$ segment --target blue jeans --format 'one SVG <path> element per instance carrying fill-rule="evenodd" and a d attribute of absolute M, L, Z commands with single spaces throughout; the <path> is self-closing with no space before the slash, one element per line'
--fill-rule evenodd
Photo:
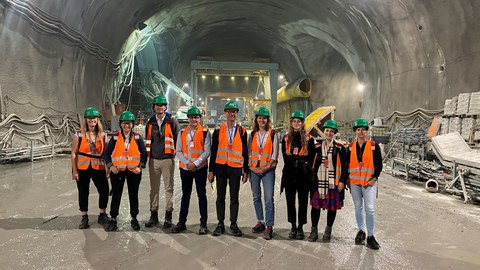
<path fill-rule="evenodd" d="M 350 189 L 354 204 L 355 208 L 355 214 L 357 225 L 359 230 L 365 231 L 364 219 L 363 210 L 365 206 L 366 219 L 367 231 L 368 236 L 374 235 L 375 207 L 375 199 L 377 186 L 376 184 L 373 186 L 365 186 L 351 185 Z"/>
<path fill-rule="evenodd" d="M 270 170 L 262 175 L 258 175 L 252 172 L 250 174 L 250 180 L 253 197 L 253 201 L 257 219 L 259 221 L 263 221 L 264 217 L 262 204 L 261 197 L 261 191 L 260 182 L 263 182 L 264 197 L 265 205 L 265 209 L 266 215 L 265 222 L 266 226 L 274 226 L 274 197 L 275 175 L 275 170 Z"/>

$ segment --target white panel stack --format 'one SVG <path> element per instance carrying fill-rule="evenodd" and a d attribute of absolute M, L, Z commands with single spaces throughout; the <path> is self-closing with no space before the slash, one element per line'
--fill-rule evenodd
<path fill-rule="evenodd" d="M 461 131 L 461 127 L 462 121 L 461 123 L 461 118 L 457 117 L 452 117 L 451 119 L 450 117 L 449 128 L 449 133 L 453 133 L 456 132 L 460 133 Z"/>
<path fill-rule="evenodd" d="M 454 98 L 445 100 L 444 115 L 452 115 L 456 113 L 456 109 L 458 98 L 459 97 L 452 97 Z"/>
<path fill-rule="evenodd" d="M 462 130 L 461 135 L 464 139 L 464 140 L 468 141 L 470 134 L 471 128 L 475 125 L 476 121 L 476 119 L 469 117 L 467 118 L 462 118 L 462 125 L 461 123 Z"/>
<path fill-rule="evenodd" d="M 449 132 L 449 122 L 450 118 L 444 117 L 441 120 L 441 127 L 440 134 L 442 135 L 444 134 L 448 134 Z"/>
<path fill-rule="evenodd" d="M 461 115 L 465 115 L 468 113 L 469 109 L 470 98 L 471 94 L 469 93 L 460 93 L 458 97 L 458 101 L 456 110 L 456 114 Z"/>
<path fill-rule="evenodd" d="M 480 115 L 480 92 L 475 92 L 471 93 L 469 108 L 469 110 L 468 114 L 471 115 Z"/>

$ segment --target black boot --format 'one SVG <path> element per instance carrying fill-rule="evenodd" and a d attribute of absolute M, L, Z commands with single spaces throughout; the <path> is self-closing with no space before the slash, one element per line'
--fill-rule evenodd
<path fill-rule="evenodd" d="M 89 222 L 88 215 L 83 215 L 81 221 L 80 226 L 79 224 L 79 229 L 85 229 L 89 228 Z"/>
<path fill-rule="evenodd" d="M 303 240 L 305 236 L 303 229 L 300 225 L 297 229 L 297 233 L 296 238 L 298 240 Z"/>
<path fill-rule="evenodd" d="M 323 242 L 330 242 L 331 239 L 332 227 L 326 226 L 322 239 Z"/>
<path fill-rule="evenodd" d="M 198 234 L 201 235 L 207 234 L 208 232 L 207 223 L 205 222 L 201 222 L 199 232 Z"/>
<path fill-rule="evenodd" d="M 239 237 L 241 237 L 243 234 L 241 230 L 239 228 L 237 224 L 238 223 L 232 223 L 230 227 L 231 232 L 234 236 Z"/>
<path fill-rule="evenodd" d="M 310 242 L 316 242 L 318 238 L 318 227 L 312 227 L 311 230 L 311 232 L 307 240 Z"/>
<path fill-rule="evenodd" d="M 134 231 L 139 231 L 140 229 L 140 225 L 137 219 L 136 218 L 132 218 L 131 222 L 131 226 Z"/>
<path fill-rule="evenodd" d="M 156 211 L 151 211 L 151 216 L 149 220 L 145 225 L 145 227 L 151 227 L 155 226 L 159 223 L 158 216 L 158 212 Z"/>
<path fill-rule="evenodd" d="M 117 231 L 118 229 L 116 218 L 112 218 L 109 223 L 108 226 L 105 227 L 105 231 Z"/>
<path fill-rule="evenodd" d="M 172 221 L 172 211 L 166 211 L 165 214 L 165 220 L 163 226 L 163 228 L 171 228 L 173 224 Z"/>
<path fill-rule="evenodd" d="M 185 223 L 178 222 L 172 229 L 171 232 L 174 233 L 179 233 L 186 230 L 186 226 Z"/>
<path fill-rule="evenodd" d="M 213 236 L 219 236 L 225 232 L 225 227 L 223 222 L 219 222 L 217 226 L 213 232 L 212 233 Z"/>

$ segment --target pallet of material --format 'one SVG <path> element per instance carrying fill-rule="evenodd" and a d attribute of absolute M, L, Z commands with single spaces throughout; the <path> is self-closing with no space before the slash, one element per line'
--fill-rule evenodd
<path fill-rule="evenodd" d="M 444 115 L 453 115 L 456 113 L 456 109 L 457 105 L 458 97 L 454 97 L 451 99 L 446 99 L 445 102 L 444 111 Z"/>
<path fill-rule="evenodd" d="M 451 119 L 450 117 L 449 128 L 449 132 L 447 133 L 461 132 L 461 128 L 462 122 L 460 117 L 452 117 Z"/>
<path fill-rule="evenodd" d="M 464 140 L 468 141 L 472 127 L 474 127 L 476 123 L 476 119 L 471 117 L 461 118 L 462 123 L 461 126 L 461 136 L 462 136 Z"/>
<path fill-rule="evenodd" d="M 472 150 L 458 132 L 437 136 L 432 139 L 432 148 L 443 165 L 448 166 L 452 166 L 454 160 L 461 168 L 469 169 L 473 173 L 480 174 L 480 151 L 476 150 Z"/>
<path fill-rule="evenodd" d="M 468 115 L 480 115 L 480 92 L 472 92 L 470 96 L 469 108 Z"/>

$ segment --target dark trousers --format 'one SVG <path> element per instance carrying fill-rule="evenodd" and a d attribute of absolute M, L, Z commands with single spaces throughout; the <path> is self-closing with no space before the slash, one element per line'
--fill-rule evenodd
<path fill-rule="evenodd" d="M 319 222 L 321 209 L 319 207 L 319 209 L 312 207 L 311 209 L 311 213 L 312 227 L 317 227 Z M 327 226 L 332 228 L 336 217 L 337 210 L 327 210 Z"/>
<path fill-rule="evenodd" d="M 77 181 L 77 185 L 79 202 L 79 210 L 83 212 L 84 211 L 88 211 L 88 202 L 89 194 L 90 180 L 91 178 L 97 189 L 99 196 L 98 208 L 103 209 L 107 208 L 108 200 L 109 186 L 105 170 L 94 170 L 91 166 L 86 170 L 78 170 L 79 176 L 79 181 Z"/>
<path fill-rule="evenodd" d="M 287 215 L 289 223 L 296 224 L 297 220 L 296 215 L 297 217 L 296 208 L 296 195 L 298 195 L 298 225 L 302 225 L 307 223 L 307 219 L 308 197 L 309 190 L 305 181 L 301 178 L 297 176 L 298 178 L 290 182 L 285 185 L 285 189 L 287 208 Z"/>
<path fill-rule="evenodd" d="M 230 196 L 230 219 L 231 223 L 236 223 L 237 221 L 239 206 L 239 194 L 240 184 L 242 173 L 242 168 L 234 168 L 227 166 L 226 170 L 226 174 L 216 175 L 217 187 L 217 197 L 216 204 L 217 218 L 219 222 L 223 222 L 225 218 L 225 197 L 226 193 L 227 181 L 228 181 Z"/>
<path fill-rule="evenodd" d="M 207 171 L 207 166 L 193 172 L 184 169 L 180 169 L 180 175 L 182 183 L 182 191 L 181 206 L 179 218 L 179 222 L 185 224 L 187 220 L 188 213 L 193 183 L 194 179 L 198 198 L 199 209 L 200 213 L 200 223 L 206 223 L 208 217 L 207 214 L 207 198 L 206 193 Z"/>
<path fill-rule="evenodd" d="M 132 218 L 136 218 L 139 212 L 139 204 L 138 195 L 139 187 L 141 180 L 142 173 L 137 175 L 127 169 L 116 174 L 110 173 L 110 176 L 112 188 L 112 198 L 110 210 L 110 214 L 112 218 L 116 218 L 119 214 L 119 210 L 125 179 L 127 180 L 127 184 L 129 197 L 130 210 L 130 214 Z"/>

